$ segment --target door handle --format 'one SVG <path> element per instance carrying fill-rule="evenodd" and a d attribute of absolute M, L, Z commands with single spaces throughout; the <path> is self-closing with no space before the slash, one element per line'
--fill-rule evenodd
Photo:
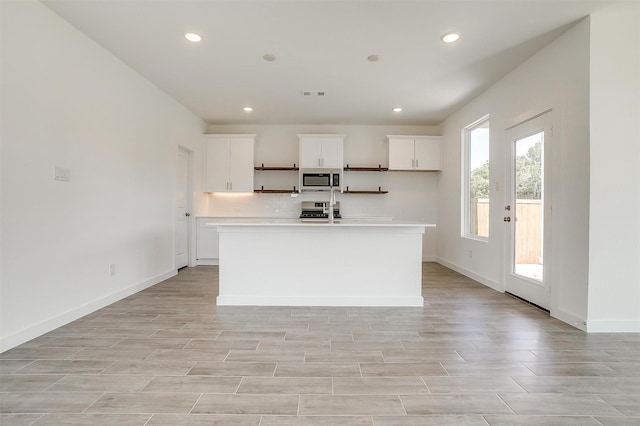
<path fill-rule="evenodd" d="M 191 215 L 190 212 L 186 212 L 185 215 L 185 216 L 189 217 Z"/>
<path fill-rule="evenodd" d="M 503 220 L 505 222 L 510 222 L 511 220 L 511 218 L 509 217 L 504 217 Z"/>

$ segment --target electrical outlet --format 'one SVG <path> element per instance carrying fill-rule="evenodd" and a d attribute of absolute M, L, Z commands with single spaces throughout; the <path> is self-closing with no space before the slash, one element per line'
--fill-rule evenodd
<path fill-rule="evenodd" d="M 109 276 L 114 276 L 115 274 L 115 264 L 110 264 L 108 270 Z"/>
<path fill-rule="evenodd" d="M 70 170 L 71 169 L 58 166 L 54 166 L 54 180 L 65 182 L 70 182 Z"/>
<path fill-rule="evenodd" d="M 474 251 L 470 250 L 468 252 L 468 256 L 471 260 L 473 257 L 473 252 Z"/>

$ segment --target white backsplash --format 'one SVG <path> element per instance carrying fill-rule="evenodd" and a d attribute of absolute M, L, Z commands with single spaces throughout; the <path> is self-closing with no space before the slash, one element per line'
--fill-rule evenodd
<path fill-rule="evenodd" d="M 295 198 L 288 194 L 235 194 L 231 195 L 223 194 L 207 194 L 209 206 L 209 216 L 226 217 L 277 217 L 290 218 L 299 217 L 302 201 L 329 201 L 329 192 L 318 192 L 298 194 Z M 343 216 L 354 217 L 387 216 L 384 204 L 383 195 L 336 194 L 336 199 L 341 202 L 341 211 Z"/>

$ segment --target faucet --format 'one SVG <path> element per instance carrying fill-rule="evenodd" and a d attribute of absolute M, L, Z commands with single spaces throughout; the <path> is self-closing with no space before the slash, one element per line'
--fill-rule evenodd
<path fill-rule="evenodd" d="M 333 186 L 331 186 L 330 189 L 330 198 L 328 208 L 328 217 L 329 223 L 333 224 L 334 222 L 334 205 L 336 204 L 335 191 Z"/>

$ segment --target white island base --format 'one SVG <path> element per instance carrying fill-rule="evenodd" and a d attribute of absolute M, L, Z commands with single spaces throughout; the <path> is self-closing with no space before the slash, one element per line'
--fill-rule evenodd
<path fill-rule="evenodd" d="M 335 224 L 321 223 L 308 223 L 293 220 L 272 222 L 248 221 L 218 225 L 220 253 L 219 288 L 218 305 L 320 306 L 423 306 L 422 288 L 422 238 L 427 225 L 394 222 L 344 221 Z"/>

